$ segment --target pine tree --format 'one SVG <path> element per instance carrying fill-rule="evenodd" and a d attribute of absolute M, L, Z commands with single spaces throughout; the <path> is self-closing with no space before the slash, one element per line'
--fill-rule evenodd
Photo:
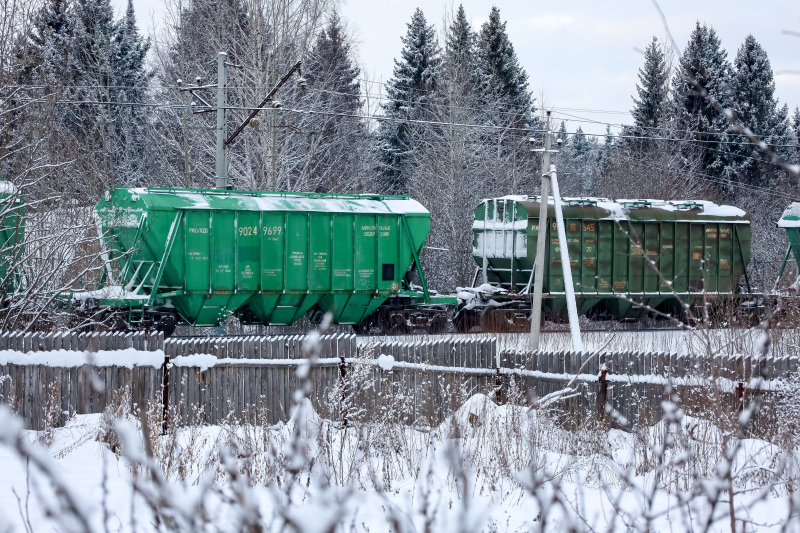
<path fill-rule="evenodd" d="M 636 87 L 638 98 L 633 97 L 634 107 L 631 113 L 633 117 L 635 127 L 630 129 L 629 133 L 638 136 L 646 136 L 656 134 L 656 129 L 663 126 L 667 110 L 669 94 L 669 73 L 664 54 L 655 36 L 646 49 L 644 55 L 645 63 L 639 70 L 639 82 Z"/>
<path fill-rule="evenodd" d="M 532 123 L 533 104 L 529 90 L 528 77 L 526 72 L 520 65 L 512 44 L 506 32 L 506 23 L 501 21 L 499 9 L 492 6 L 488 21 L 482 25 L 478 41 L 478 47 L 482 70 L 485 77 L 486 89 L 497 101 L 501 110 L 506 114 L 512 114 L 514 127 L 524 127 Z"/>
<path fill-rule="evenodd" d="M 696 150 L 700 152 L 701 172 L 712 175 L 722 175 L 723 165 L 719 155 L 719 134 L 726 129 L 725 119 L 701 93 L 696 85 L 703 88 L 720 104 L 727 107 L 729 103 L 730 65 L 727 59 L 727 55 L 714 29 L 698 22 L 690 37 L 676 72 L 672 85 L 675 124 L 678 132 L 686 138 L 699 141 L 688 146 L 688 150 Z"/>
<path fill-rule="evenodd" d="M 407 34 L 402 38 L 403 46 L 400 59 L 396 59 L 392 77 L 386 84 L 389 101 L 383 107 L 387 120 L 381 122 L 378 135 L 379 169 L 384 177 L 386 192 L 403 193 L 407 191 L 407 163 L 410 148 L 410 135 L 411 125 L 405 120 L 425 118 L 428 104 L 432 102 L 435 94 L 441 61 L 441 53 L 434 27 L 428 24 L 422 12 L 418 7 L 408 25 Z"/>

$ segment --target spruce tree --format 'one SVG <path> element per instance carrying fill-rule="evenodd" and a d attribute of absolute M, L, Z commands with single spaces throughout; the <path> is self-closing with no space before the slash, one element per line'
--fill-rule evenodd
<path fill-rule="evenodd" d="M 457 78 L 459 86 L 464 94 L 479 91 L 481 79 L 476 51 L 477 37 L 467 18 L 463 5 L 459 5 L 455 18 L 447 29 L 445 37 L 444 68 L 446 72 L 444 79 L 450 79 Z"/>
<path fill-rule="evenodd" d="M 608 149 L 611 149 L 614 145 L 614 137 L 611 131 L 611 128 L 609 123 L 606 127 L 606 131 L 604 141 L 604 147 Z"/>
<path fill-rule="evenodd" d="M 576 130 L 571 148 L 571 149 L 575 155 L 582 155 L 586 153 L 590 150 L 590 146 L 589 141 L 587 137 L 580 126 Z"/>
<path fill-rule="evenodd" d="M 408 178 L 406 166 L 410 148 L 410 136 L 411 124 L 405 121 L 412 119 L 424 119 L 430 109 L 426 107 L 434 99 L 441 62 L 441 53 L 434 27 L 428 24 L 422 11 L 417 8 L 408 27 L 406 35 L 402 38 L 403 48 L 399 59 L 395 59 L 393 75 L 386 85 L 389 101 L 383 105 L 386 120 L 381 121 L 378 135 L 379 169 L 384 177 L 386 192 L 401 193 L 407 192 L 407 182 Z"/>
<path fill-rule="evenodd" d="M 19 53 L 21 61 L 21 68 L 18 74 L 19 81 L 26 84 L 43 83 L 47 77 L 52 83 L 59 79 L 60 85 L 69 84 L 65 64 L 65 56 L 69 53 L 68 46 L 71 33 L 71 25 L 68 0 L 48 0 L 40 9 L 33 22 L 32 30 L 23 49 Z"/>
<path fill-rule="evenodd" d="M 121 184 L 142 185 L 146 183 L 144 154 L 147 116 L 147 108 L 141 107 L 135 103 L 145 103 L 149 81 L 151 75 L 146 66 L 146 56 L 151 44 L 140 35 L 137 25 L 132 0 L 128 0 L 128 6 L 124 17 L 115 26 L 115 51 L 112 62 L 114 86 L 110 93 L 111 100 L 116 104 L 112 108 L 115 136 L 115 171 Z"/>
<path fill-rule="evenodd" d="M 593 190 L 593 184 L 606 156 L 606 146 L 601 147 L 596 138 L 587 136 L 579 125 L 568 145 L 562 144 L 561 150 L 556 154 L 554 159 L 558 172 L 562 195 L 584 195 L 591 194 Z"/>
<path fill-rule="evenodd" d="M 470 249 L 473 238 L 471 228 L 474 215 L 474 198 L 487 196 L 495 192 L 487 179 L 486 167 L 493 162 L 494 146 L 486 142 L 486 132 L 476 128 L 458 127 L 451 124 L 479 124 L 487 122 L 488 114 L 481 97 L 481 81 L 476 52 L 476 37 L 462 5 L 451 13 L 444 32 L 444 56 L 434 95 L 435 103 L 430 109 L 432 121 L 449 126 L 430 124 L 413 129 L 412 143 L 415 148 L 410 155 L 408 189 L 421 198 L 431 213 L 431 234 L 428 245 L 444 249 L 431 253 L 425 253 L 426 273 L 430 273 L 437 281 L 437 289 L 450 290 L 470 282 L 474 267 L 470 254 L 463 254 L 461 250 Z"/>
<path fill-rule="evenodd" d="M 478 41 L 478 49 L 482 69 L 489 94 L 498 102 L 501 111 L 514 117 L 513 122 L 515 127 L 525 127 L 532 122 L 533 104 L 529 90 L 528 77 L 525 71 L 520 65 L 512 44 L 506 32 L 506 23 L 501 21 L 499 9 L 492 6 L 488 21 L 482 25 Z"/>
<path fill-rule="evenodd" d="M 769 145 L 780 144 L 777 142 L 787 136 L 786 111 L 781 112 L 774 96 L 775 86 L 772 69 L 767 54 L 752 35 L 748 35 L 736 55 L 731 85 L 731 106 L 737 120 Z M 728 178 L 752 185 L 765 185 L 769 180 L 767 176 L 775 170 L 769 168 L 768 157 L 758 148 L 741 135 L 732 134 L 725 137 L 729 144 L 725 144 L 725 170 Z"/>
<path fill-rule="evenodd" d="M 566 147 L 570 142 L 569 136 L 567 132 L 565 121 L 562 120 L 559 127 L 558 132 L 558 136 L 562 141 L 562 147 Z"/>
<path fill-rule="evenodd" d="M 792 117 L 792 126 L 794 133 L 796 146 L 795 163 L 800 164 L 800 107 L 796 106 L 794 113 Z"/>
<path fill-rule="evenodd" d="M 308 83 L 309 89 L 302 102 L 304 107 L 321 111 L 327 114 L 311 115 L 303 128 L 311 132 L 307 139 L 309 164 L 303 167 L 304 176 L 299 176 L 298 180 L 308 184 L 304 189 L 322 192 L 353 192 L 341 190 L 342 184 L 352 182 L 349 177 L 359 172 L 359 156 L 366 138 L 366 130 L 358 117 L 340 115 L 357 115 L 362 105 L 360 96 L 359 69 L 355 64 L 350 46 L 344 33 L 338 14 L 334 11 L 327 25 L 318 35 L 305 63 L 304 73 Z"/>
<path fill-rule="evenodd" d="M 675 124 L 679 134 L 684 138 L 699 141 L 688 146 L 688 150 L 695 150 L 701 153 L 699 157 L 702 173 L 718 176 L 722 174 L 723 164 L 719 154 L 719 134 L 725 130 L 727 126 L 724 118 L 701 92 L 698 85 L 720 104 L 727 107 L 730 101 L 728 95 L 731 68 L 725 51 L 714 29 L 698 22 L 690 37 L 689 41 L 679 62 L 672 86 Z"/>
<path fill-rule="evenodd" d="M 58 178 L 62 188 L 72 189 L 84 195 L 95 196 L 115 184 L 137 182 L 136 176 L 143 168 L 144 131 L 148 109 L 137 105 L 144 100 L 149 80 L 145 65 L 148 44 L 139 35 L 131 2 L 123 19 L 116 23 L 110 0 L 48 0 L 37 15 L 25 45 L 25 62 L 18 79 L 43 86 L 42 95 L 50 98 L 41 112 L 48 114 L 53 135 L 48 139 L 48 157 L 55 161 L 71 160 L 71 164 L 58 170 L 63 174 Z"/>
<path fill-rule="evenodd" d="M 647 47 L 644 55 L 645 63 L 639 70 L 639 82 L 636 87 L 638 98 L 633 97 L 634 106 L 631 113 L 633 117 L 635 127 L 629 132 L 637 136 L 646 136 L 654 134 L 657 128 L 662 127 L 667 109 L 669 94 L 669 73 L 664 54 L 657 38 L 653 37 L 652 41 Z"/>

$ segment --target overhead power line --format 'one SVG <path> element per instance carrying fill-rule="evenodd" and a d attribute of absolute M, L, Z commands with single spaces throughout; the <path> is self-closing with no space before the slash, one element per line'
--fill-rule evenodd
<path fill-rule="evenodd" d="M 379 121 L 387 121 L 408 124 L 439 126 L 449 126 L 518 133 L 527 135 L 542 134 L 544 130 L 537 128 L 526 128 L 489 124 L 480 124 L 392 117 L 384 115 L 366 115 L 359 113 L 346 113 L 307 109 L 300 109 L 284 107 L 276 108 L 271 107 L 227 106 L 227 110 L 251 112 L 257 110 L 275 110 L 283 112 Z M 46 100 L 38 99 L 43 102 L 72 105 L 125 106 L 142 107 L 168 109 L 198 109 L 194 106 L 182 104 L 165 104 L 138 102 L 104 101 L 72 100 Z M 646 140 L 694 144 L 713 144 L 740 145 L 747 143 L 734 141 L 723 141 L 639 135 L 613 134 L 587 135 L 597 137 L 609 137 L 615 139 Z M 775 148 L 792 148 L 797 149 L 800 145 L 795 144 L 769 145 Z M 561 132 L 565 135 L 576 136 L 579 132 Z M 28 99 L 32 102 L 37 99 Z"/>
<path fill-rule="evenodd" d="M 736 141 L 721 141 L 698 139 L 678 139 L 663 136 L 664 133 L 693 135 L 699 133 L 694 130 L 655 126 L 641 126 L 629 124 L 600 121 L 572 114 L 567 111 L 606 114 L 623 114 L 630 115 L 630 112 L 600 110 L 584 108 L 554 107 L 548 106 L 547 109 L 555 112 L 554 117 L 569 122 L 589 123 L 623 129 L 651 130 L 662 134 L 656 137 L 619 134 L 587 134 L 595 137 L 606 136 L 625 139 L 645 139 L 714 144 L 744 144 Z M 306 91 L 335 95 L 406 104 L 423 108 L 440 108 L 471 111 L 486 111 L 485 107 L 461 106 L 446 102 L 397 99 L 381 95 L 356 95 L 349 93 L 309 87 Z M 121 85 L 102 86 L 98 85 L 59 85 L 60 88 L 121 89 L 142 89 L 142 87 Z M 699 132 L 704 136 L 717 137 L 721 136 L 734 137 L 742 137 L 744 141 L 747 137 L 737 132 Z M 492 110 L 493 115 L 521 118 L 521 114 L 517 112 L 500 110 Z M 38 89 L 50 88 L 54 86 L 18 84 L 6 86 L 13 89 L 23 88 Z M 264 90 L 270 88 L 265 86 L 231 85 L 228 89 Z M 179 90 L 179 85 L 152 85 L 149 87 L 171 90 Z M 776 144 L 770 146 L 777 147 L 796 148 L 797 144 Z M 386 120 L 377 116 L 358 115 L 366 119 Z M 180 104 L 163 104 L 159 107 L 179 108 Z M 443 121 L 426 121 L 439 124 L 458 124 L 453 122 Z M 257 108 L 230 107 L 226 109 L 239 109 L 251 111 Z M 119 105 L 132 105 L 133 103 L 118 102 Z M 576 135 L 578 132 L 566 132 L 567 135 Z M 156 104 L 143 104 L 142 105 L 156 106 Z M 416 121 L 421 124 L 425 121 Z"/>

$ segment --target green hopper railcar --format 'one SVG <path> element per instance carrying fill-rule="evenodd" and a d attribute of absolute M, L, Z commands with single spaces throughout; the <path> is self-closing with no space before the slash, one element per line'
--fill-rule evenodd
<path fill-rule="evenodd" d="M 96 207 L 111 259 L 104 290 L 76 295 L 76 299 L 92 299 L 95 304 L 127 311 L 131 321 L 153 318 L 177 322 L 200 326 L 218 326 L 232 314 L 249 323 L 289 325 L 308 314 L 317 316 L 330 311 L 336 324 L 377 324 L 385 329 L 406 327 L 413 318 L 419 324 L 447 322 L 447 303 L 454 304 L 455 300 L 430 295 L 418 260 L 420 252 L 430 230 L 430 213 L 408 196 L 343 195 L 158 188 L 119 188 L 109 191 Z M 423 292 L 409 290 L 408 266 L 416 267 L 422 282 Z M 411 316 L 407 308 L 416 309 Z"/>
<path fill-rule="evenodd" d="M 574 288 L 579 312 L 596 319 L 635 320 L 654 310 L 685 319 L 686 311 L 702 302 L 726 299 L 739 293 L 742 277 L 749 291 L 746 269 L 750 259 L 751 235 L 749 216 L 740 209 L 705 201 L 612 200 L 599 198 L 563 198 L 563 215 Z M 539 197 L 509 196 L 485 200 L 475 209 L 473 255 L 477 265 L 474 287 L 460 290 L 460 308 L 455 325 L 463 331 L 479 325 L 486 329 L 496 329 L 498 325 L 519 329 L 528 328 L 539 227 Z M 566 300 L 554 206 L 549 200 L 543 285 L 545 317 L 562 321 L 566 315 Z"/>
<path fill-rule="evenodd" d="M 24 199 L 14 184 L 4 179 L 0 179 L 0 292 L 6 298 L 11 297 L 19 284 L 18 279 L 19 272 L 16 267 L 24 251 L 25 219 Z"/>
<path fill-rule="evenodd" d="M 789 246 L 783 260 L 777 280 L 779 282 L 784 272 L 789 257 L 793 255 L 798 267 L 798 272 L 800 272 L 800 202 L 794 202 L 785 209 L 781 217 L 777 223 L 777 227 L 785 229 L 789 242 Z M 777 281 L 775 288 L 777 289 Z"/>

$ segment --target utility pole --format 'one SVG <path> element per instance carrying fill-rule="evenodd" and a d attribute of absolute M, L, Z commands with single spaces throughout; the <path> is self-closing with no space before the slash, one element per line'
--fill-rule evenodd
<path fill-rule="evenodd" d="M 262 101 L 235 130 L 230 136 L 226 138 L 227 128 L 227 66 L 242 68 L 238 65 L 227 63 L 227 56 L 226 52 L 219 52 L 217 61 L 218 71 L 217 84 L 200 86 L 200 78 L 196 79 L 198 85 L 191 87 L 182 87 L 182 80 L 176 81 L 181 92 L 188 91 L 204 105 L 200 109 L 194 108 L 196 103 L 192 102 L 192 113 L 196 114 L 216 111 L 216 189 L 227 189 L 228 148 L 262 108 L 263 109 L 268 103 L 273 102 L 273 108 L 279 107 L 279 103 L 272 99 L 278 91 L 295 72 L 300 76 L 297 83 L 297 87 L 304 90 L 307 88 L 307 81 L 302 77 L 301 62 L 296 63 L 273 88 Z M 213 106 L 195 91 L 215 88 L 217 93 L 216 106 Z"/>
<path fill-rule="evenodd" d="M 550 173 L 555 211 L 561 262 L 562 266 L 562 277 L 565 289 L 565 293 L 573 348 L 574 351 L 582 353 L 583 347 L 578 320 L 577 309 L 574 291 L 572 274 L 564 223 L 563 218 L 560 194 L 555 164 L 550 166 Z"/>
<path fill-rule="evenodd" d="M 543 149 L 531 149 L 532 152 L 542 151 L 542 163 L 539 220 L 537 242 L 537 250 L 535 258 L 534 293 L 532 304 L 532 312 L 530 338 L 531 349 L 536 352 L 539 348 L 542 308 L 543 279 L 546 247 L 547 225 L 547 213 L 550 183 L 549 178 L 551 146 L 550 121 L 550 111 L 547 111 Z M 532 138 L 531 143 L 536 142 Z"/>
<path fill-rule="evenodd" d="M 546 260 L 546 244 L 548 232 L 547 221 L 547 214 L 549 202 L 549 189 L 552 184 L 552 191 L 561 263 L 573 346 L 573 350 L 583 353 L 583 345 L 580 335 L 571 269 L 562 211 L 560 194 L 557 178 L 556 167 L 550 162 L 550 154 L 559 152 L 552 149 L 550 126 L 550 112 L 548 111 L 545 129 L 544 148 L 530 150 L 543 152 L 542 163 L 542 179 L 539 216 L 539 225 L 537 239 L 537 252 L 535 261 L 534 296 L 532 303 L 532 312 L 530 342 L 531 348 L 534 352 L 539 349 L 544 267 Z M 536 142 L 531 138 L 530 143 Z"/>
<path fill-rule="evenodd" d="M 216 133 L 216 189 L 227 189 L 227 153 L 226 136 L 227 114 L 227 54 L 224 52 L 219 52 L 217 60 L 217 78 Z"/>

